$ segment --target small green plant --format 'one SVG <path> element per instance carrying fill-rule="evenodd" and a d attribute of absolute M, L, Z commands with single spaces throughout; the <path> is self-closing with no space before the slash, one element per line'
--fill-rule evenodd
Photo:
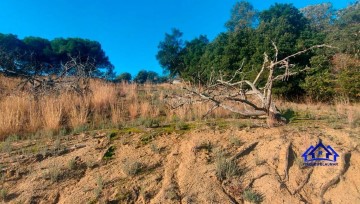
<path fill-rule="evenodd" d="M 110 146 L 106 152 L 105 153 L 103 157 L 103 159 L 107 160 L 112 159 L 112 158 L 115 154 L 115 147 L 114 146 Z"/>
<path fill-rule="evenodd" d="M 61 137 L 65 136 L 70 132 L 65 128 L 61 128 L 59 132 L 59 136 Z"/>
<path fill-rule="evenodd" d="M 180 122 L 181 119 L 176 115 L 172 115 L 171 122 L 177 123 Z"/>
<path fill-rule="evenodd" d="M 242 120 L 238 122 L 237 125 L 238 129 L 251 128 L 253 125 L 251 121 L 247 120 Z"/>
<path fill-rule="evenodd" d="M 47 146 L 45 146 L 40 149 L 40 154 L 44 157 L 46 157 L 48 153 L 48 149 Z"/>
<path fill-rule="evenodd" d="M 70 159 L 68 163 L 69 169 L 74 170 L 77 168 L 76 161 L 73 157 L 72 159 Z"/>
<path fill-rule="evenodd" d="M 227 160 L 224 156 L 220 156 L 222 157 L 217 158 L 215 162 L 216 166 L 216 175 L 219 180 L 222 181 L 229 178 L 239 175 L 240 175 L 241 172 L 238 166 L 235 161 L 231 160 Z"/>
<path fill-rule="evenodd" d="M 44 175 L 45 179 L 50 179 L 50 181 L 54 183 L 59 181 L 61 177 L 61 172 L 59 167 L 55 165 L 54 165 L 48 169 L 48 170 Z"/>
<path fill-rule="evenodd" d="M 147 128 L 156 128 L 160 127 L 160 120 L 155 118 L 150 118 L 146 119 L 143 119 L 142 124 Z"/>
<path fill-rule="evenodd" d="M 61 141 L 59 137 L 58 136 L 54 142 L 53 153 L 56 154 L 60 151 L 61 147 Z"/>
<path fill-rule="evenodd" d="M 343 129 L 343 125 L 338 122 L 332 122 L 334 123 L 330 123 L 330 127 L 334 129 Z"/>
<path fill-rule="evenodd" d="M 153 152 L 157 154 L 161 153 L 161 148 L 159 148 L 156 144 L 152 144 L 151 143 L 150 148 L 152 151 Z"/>
<path fill-rule="evenodd" d="M 147 134 L 142 135 L 140 139 L 142 144 L 146 145 L 147 144 L 154 140 L 159 133 L 157 132 L 151 132 L 149 133 L 145 133 Z"/>
<path fill-rule="evenodd" d="M 117 131 L 114 131 L 110 132 L 107 136 L 108 140 L 111 141 L 112 140 L 117 136 L 118 132 Z"/>
<path fill-rule="evenodd" d="M 9 140 L 12 142 L 15 142 L 19 140 L 20 138 L 20 136 L 16 134 L 12 134 L 14 135 L 11 135 L 6 139 Z"/>
<path fill-rule="evenodd" d="M 0 200 L 5 201 L 8 195 L 8 192 L 6 188 L 1 188 L 0 193 Z"/>
<path fill-rule="evenodd" d="M 2 143 L 1 147 L 2 151 L 2 152 L 10 154 L 13 148 L 12 145 L 12 140 L 8 138 Z"/>
<path fill-rule="evenodd" d="M 195 146 L 195 150 L 197 151 L 206 150 L 207 152 L 211 152 L 213 147 L 212 143 L 209 141 L 205 142 L 207 141 L 203 141 L 200 145 Z"/>
<path fill-rule="evenodd" d="M 309 111 L 306 111 L 304 117 L 307 119 L 311 120 L 315 120 L 316 118 L 314 114 Z"/>
<path fill-rule="evenodd" d="M 88 131 L 90 128 L 90 126 L 86 124 L 85 125 L 81 125 L 73 128 L 72 133 L 73 134 L 79 134 L 83 132 Z M 103 129 L 105 129 L 104 127 Z"/>
<path fill-rule="evenodd" d="M 295 121 L 296 115 L 295 111 L 291 108 L 289 108 L 284 111 L 282 111 L 281 115 L 285 118 L 287 122 L 292 122 L 294 119 Z"/>
<path fill-rule="evenodd" d="M 180 196 L 178 194 L 178 188 L 175 184 L 171 184 L 165 191 L 165 198 L 171 200 L 179 200 L 180 198 Z"/>
<path fill-rule="evenodd" d="M 245 189 L 244 192 L 244 200 L 248 201 L 252 203 L 261 203 L 263 200 L 263 196 L 259 193 L 255 191 L 252 189 Z"/>
<path fill-rule="evenodd" d="M 240 147 L 243 143 L 241 140 L 234 136 L 231 136 L 229 140 L 231 145 L 236 147 Z"/>
<path fill-rule="evenodd" d="M 123 164 L 122 169 L 124 172 L 125 173 L 130 176 L 134 176 L 138 174 L 144 169 L 145 165 L 143 163 L 135 161 L 129 160 L 128 160 Z"/>
<path fill-rule="evenodd" d="M 136 127 L 128 127 L 120 129 L 119 133 L 126 134 L 140 133 L 144 132 L 144 131 Z"/>
<path fill-rule="evenodd" d="M 3 181 L 5 178 L 5 174 L 3 172 L 3 167 L 0 163 L 0 182 L 4 182 Z"/>
<path fill-rule="evenodd" d="M 120 188 L 122 189 L 117 193 L 116 198 L 119 202 L 120 203 L 131 203 L 129 202 L 133 200 L 133 196 L 132 192 L 124 188 Z"/>
<path fill-rule="evenodd" d="M 95 196 L 97 199 L 100 198 L 101 194 L 102 194 L 103 186 L 103 180 L 101 176 L 99 175 L 96 179 L 96 188 L 94 190 Z"/>
<path fill-rule="evenodd" d="M 178 130 L 188 130 L 190 128 L 189 124 L 186 123 L 182 121 L 181 121 L 177 123 L 176 124 L 175 129 Z"/>

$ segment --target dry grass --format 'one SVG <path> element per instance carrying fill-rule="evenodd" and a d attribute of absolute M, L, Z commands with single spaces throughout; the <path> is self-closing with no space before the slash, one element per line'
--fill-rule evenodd
<path fill-rule="evenodd" d="M 91 100 L 87 97 L 81 97 L 73 96 L 69 99 L 71 99 L 73 103 L 72 106 L 70 106 L 68 110 L 69 114 L 69 121 L 72 128 L 80 127 L 81 126 L 87 123 L 89 115 L 91 108 Z"/>
<path fill-rule="evenodd" d="M 139 106 L 137 101 L 133 102 L 132 104 L 130 104 L 128 109 L 130 118 L 133 120 L 138 116 L 138 114 Z"/>
<path fill-rule="evenodd" d="M 145 101 L 143 101 L 140 105 L 140 113 L 141 117 L 146 118 L 150 115 L 151 110 L 151 106 L 149 102 Z"/>
<path fill-rule="evenodd" d="M 190 105 L 185 105 L 173 110 L 163 104 L 164 97 L 174 92 L 178 94 L 182 91 L 179 87 L 167 84 L 155 85 L 147 84 L 143 86 L 135 84 L 120 83 L 118 84 L 109 83 L 99 80 L 91 80 L 90 89 L 90 94 L 82 96 L 74 93 L 66 92 L 35 97 L 26 91 L 14 91 L 19 80 L 16 78 L 7 78 L 0 75 L 0 140 L 5 138 L 9 135 L 16 134 L 18 135 L 35 133 L 44 130 L 56 132 L 63 128 L 67 128 L 74 129 L 86 126 L 91 128 L 95 128 L 105 124 L 114 125 L 116 126 L 123 123 L 129 119 L 134 120 L 139 117 L 144 118 L 155 118 L 160 116 L 165 116 L 167 122 L 182 121 L 193 121 L 202 119 L 213 105 L 209 103 L 197 103 Z M 291 109 L 302 117 L 314 119 L 324 119 L 332 117 L 334 121 L 341 119 L 346 126 L 353 128 L 358 126 L 360 122 L 360 104 L 352 105 L 346 102 L 343 102 L 332 105 L 317 103 L 298 104 L 281 101 L 277 105 L 283 109 Z M 218 108 L 206 117 L 219 118 L 227 118 L 235 116 L 228 111 Z"/>
<path fill-rule="evenodd" d="M 56 130 L 60 127 L 63 114 L 64 105 L 63 102 L 65 102 L 63 97 L 58 98 L 52 97 L 45 97 L 40 103 L 41 111 L 42 109 L 43 122 L 45 129 L 50 130 Z"/>

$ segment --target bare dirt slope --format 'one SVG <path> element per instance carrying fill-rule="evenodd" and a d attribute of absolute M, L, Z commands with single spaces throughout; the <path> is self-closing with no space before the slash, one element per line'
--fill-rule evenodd
<path fill-rule="evenodd" d="M 251 202 L 274 203 L 360 203 L 360 155 L 358 147 L 360 139 L 358 129 L 334 129 L 322 124 L 291 124 L 287 126 L 269 129 L 261 127 L 239 127 L 230 123 L 219 126 L 213 124 L 193 125 L 189 130 L 179 131 L 165 131 L 164 127 L 149 129 L 124 128 L 117 130 L 101 130 L 63 137 L 59 140 L 23 141 L 16 141 L 11 144 L 12 149 L 1 153 L 2 183 L 3 191 L 1 195 L 4 203 L 211 203 L 247 203 Z M 326 167 L 304 167 L 301 155 L 310 145 L 316 145 L 319 138 L 326 144 L 332 146 L 340 155 L 338 166 Z"/>

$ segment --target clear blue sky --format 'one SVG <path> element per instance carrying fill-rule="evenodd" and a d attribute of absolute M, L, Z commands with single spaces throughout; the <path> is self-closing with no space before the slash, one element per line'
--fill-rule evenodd
<path fill-rule="evenodd" d="M 0 0 L 0 33 L 9 33 L 16 34 L 20 38 L 28 36 L 37 36 L 49 39 L 60 37 L 79 37 L 99 41 L 115 67 L 116 73 L 129 72 L 134 75 L 141 69 L 152 70 L 162 74 L 162 69 L 155 58 L 158 43 L 163 39 L 165 32 L 170 32 L 173 27 L 179 28 L 184 34 L 184 40 L 190 40 L 202 34 L 206 34 L 211 41 L 220 32 L 225 31 L 224 24 L 230 17 L 230 10 L 237 0 L 110 0 Z M 261 10 L 266 9 L 275 2 L 282 3 L 293 3 L 296 7 L 301 8 L 307 5 L 316 4 L 324 2 L 332 2 L 335 8 L 345 8 L 352 0 L 266 0 L 260 1 L 250 0 L 256 9 Z"/>

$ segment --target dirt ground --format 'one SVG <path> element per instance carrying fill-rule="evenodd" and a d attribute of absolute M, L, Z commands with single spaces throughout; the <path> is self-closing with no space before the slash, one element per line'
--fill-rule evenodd
<path fill-rule="evenodd" d="M 360 156 L 359 149 L 360 139 L 359 128 L 333 128 L 324 123 L 311 121 L 290 124 L 270 129 L 254 125 L 240 126 L 235 124 L 239 121 L 234 119 L 220 123 L 212 122 L 193 123 L 187 128 L 173 129 L 161 126 L 154 128 L 135 127 L 107 130 L 89 131 L 74 135 L 67 135 L 57 139 L 18 140 L 11 143 L 11 149 L 0 153 L 2 191 L 0 196 L 4 203 L 209 203 L 347 203 L 360 203 Z M 330 145 L 339 155 L 337 166 L 324 166 L 306 167 L 301 156 L 310 145 L 315 146 L 320 138 L 325 145 Z"/>

